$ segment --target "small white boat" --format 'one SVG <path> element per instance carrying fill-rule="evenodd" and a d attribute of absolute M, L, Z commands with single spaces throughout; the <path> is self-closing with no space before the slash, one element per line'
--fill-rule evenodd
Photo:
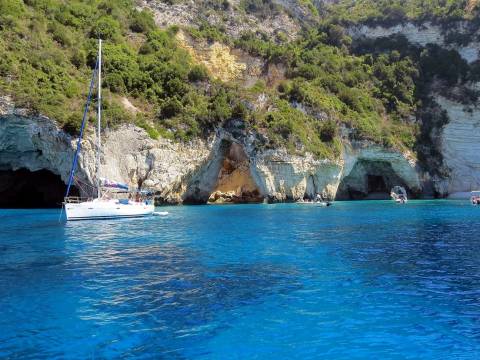
<path fill-rule="evenodd" d="M 480 191 L 471 191 L 471 196 L 470 200 L 472 204 L 472 205 L 476 206 L 480 205 Z"/>
<path fill-rule="evenodd" d="M 158 216 L 165 216 L 169 215 L 169 212 L 165 211 L 161 212 L 154 212 L 153 215 Z"/>
<path fill-rule="evenodd" d="M 328 201 L 324 201 L 321 196 L 322 195 L 317 194 L 314 200 L 308 200 L 302 199 L 296 202 L 297 204 L 306 205 L 327 206 L 331 206 L 332 204 L 332 203 Z"/>
<path fill-rule="evenodd" d="M 405 188 L 404 188 L 400 186 L 394 186 L 396 187 L 392 188 L 390 195 L 391 197 L 396 203 L 401 204 L 406 204 L 408 201 L 407 194 Z"/>
<path fill-rule="evenodd" d="M 128 218 L 148 216 L 154 214 L 154 204 L 152 196 L 148 192 L 142 191 L 129 191 L 129 187 L 125 184 L 105 179 L 100 177 L 101 171 L 101 164 L 100 160 L 101 148 L 101 79 L 102 53 L 102 41 L 99 39 L 99 45 L 98 58 L 97 62 L 90 85 L 89 93 L 85 109 L 76 150 L 71 170 L 65 198 L 63 204 L 67 221 L 72 220 L 101 219 Z M 69 197 L 71 187 L 75 179 L 75 173 L 79 155 L 81 148 L 81 141 L 86 123 L 87 116 L 93 89 L 95 82 L 96 75 L 98 75 L 98 92 L 97 127 L 96 131 L 97 135 L 96 180 L 95 196 L 90 198 Z"/>
<path fill-rule="evenodd" d="M 298 201 L 297 204 L 303 205 L 307 205 L 324 206 L 329 206 L 332 204 L 322 201 Z"/>

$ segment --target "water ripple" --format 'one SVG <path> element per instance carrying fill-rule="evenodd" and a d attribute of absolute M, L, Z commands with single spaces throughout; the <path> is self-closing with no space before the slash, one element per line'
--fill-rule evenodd
<path fill-rule="evenodd" d="M 332 208 L 301 207 L 296 205 L 178 207 L 169 209 L 169 216 L 164 218 L 58 224 L 55 211 L 0 211 L 0 310 L 0 358 L 45 359 L 57 358 L 222 359 L 322 358 L 349 359 L 382 358 L 442 358 L 475 359 L 480 357 L 480 236 L 470 230 L 480 225 L 477 209 L 460 202 L 430 202 L 426 201 L 401 207 L 385 202 L 338 203 Z"/>

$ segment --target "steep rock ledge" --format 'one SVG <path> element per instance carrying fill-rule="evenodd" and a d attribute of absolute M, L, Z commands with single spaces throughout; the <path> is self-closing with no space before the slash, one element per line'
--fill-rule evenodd
<path fill-rule="evenodd" d="M 4 97 L 0 99 L 0 170 L 15 171 L 21 169 L 26 169 L 33 172 L 41 170 L 47 170 L 60 177 L 64 182 L 68 182 L 69 171 L 73 154 L 72 138 L 56 127 L 56 126 L 50 119 L 40 116 L 32 116 L 23 110 L 14 108 L 13 104 L 9 98 Z M 80 172 L 80 175 L 84 180 L 86 173 Z"/>
<path fill-rule="evenodd" d="M 127 125 L 115 130 L 106 130 L 102 139 L 102 157 L 101 172 L 104 177 L 127 183 L 134 188 L 145 185 L 155 190 L 161 201 L 175 203 L 181 202 L 186 183 L 209 156 L 210 144 L 199 140 L 186 145 L 176 143 L 163 139 L 157 141 L 150 139 L 144 130 L 131 125 Z M 16 109 L 9 98 L 3 97 L 0 101 L 0 170 L 13 171 L 24 169 L 32 172 L 46 170 L 60 177 L 63 182 L 67 183 L 77 141 L 57 127 L 53 121 L 45 117 L 32 115 L 22 109 Z M 95 136 L 88 132 L 82 143 L 82 151 L 78 161 L 77 176 L 85 186 L 80 189 L 82 195 L 88 195 L 88 185 L 92 185 L 95 171 Z"/>
<path fill-rule="evenodd" d="M 341 180 L 336 197 L 339 200 L 362 199 L 388 199 L 391 188 L 397 185 L 405 187 L 410 194 L 414 196 L 420 196 L 422 193 L 423 185 L 421 179 L 421 171 L 418 166 L 416 161 L 410 153 L 402 153 L 395 151 L 387 150 L 380 146 L 362 142 L 358 142 L 344 148 L 344 166 Z"/>
<path fill-rule="evenodd" d="M 316 194 L 321 194 L 324 198 L 333 199 L 336 193 L 341 176 L 342 168 L 341 161 L 335 162 L 327 160 L 321 160 L 315 159 L 310 153 L 303 156 L 289 155 L 285 149 L 277 149 L 275 150 L 269 150 L 258 153 L 251 163 L 251 168 L 252 174 L 261 191 L 269 201 L 294 201 L 302 199 L 313 199 Z"/>
<path fill-rule="evenodd" d="M 433 175 L 421 174 L 424 187 L 431 187 L 432 192 L 441 197 L 469 197 L 469 191 L 480 188 L 480 161 L 477 155 L 480 149 L 477 139 L 480 134 L 480 113 L 477 104 L 467 105 L 462 104 L 462 89 L 454 87 L 442 96 L 435 92 L 435 87 L 432 87 L 431 96 L 436 107 L 429 110 L 438 112 L 445 111 L 446 115 L 445 121 L 438 124 L 428 124 L 430 127 L 428 137 L 430 143 L 422 144 L 438 151 L 439 159 L 423 158 L 423 165 Z M 350 35 L 355 39 L 365 38 L 374 39 L 400 34 L 405 36 L 410 43 L 421 46 L 433 44 L 449 49 L 456 50 L 467 62 L 471 63 L 480 60 L 480 43 L 478 39 L 478 30 L 472 29 L 468 22 L 459 21 L 447 28 L 428 22 L 421 24 L 416 24 L 410 22 L 389 27 L 360 25 L 349 28 Z M 463 39 L 467 38 L 471 39 L 468 43 L 458 44 L 446 40 L 449 35 L 456 35 Z M 478 82 L 465 83 L 464 88 L 474 91 L 478 91 L 480 87 Z"/>
<path fill-rule="evenodd" d="M 264 33 L 270 36 L 274 36 L 278 32 L 284 33 L 286 37 L 292 40 L 296 38 L 297 34 L 301 28 L 298 22 L 299 18 L 306 16 L 307 12 L 294 1 L 288 0 L 280 0 L 275 2 L 284 7 L 284 11 L 262 18 L 246 13 L 238 9 L 240 6 L 240 0 L 229 0 L 229 6 L 216 11 L 212 4 L 207 1 L 197 0 L 188 0 L 181 3 L 167 4 L 159 0 L 142 0 L 138 2 L 140 8 L 146 8 L 153 12 L 156 24 L 160 27 L 166 27 L 174 25 L 197 27 L 202 21 L 207 20 L 210 24 L 222 26 L 228 36 L 235 38 L 240 37 L 242 33 L 251 31 Z"/>
<path fill-rule="evenodd" d="M 271 202 L 290 201 L 315 197 L 317 193 L 328 199 L 335 199 L 340 182 L 351 174 L 356 163 L 367 160 L 385 163 L 391 170 L 393 178 L 405 185 L 415 193 L 420 191 L 421 187 L 416 167 L 404 154 L 389 151 L 371 144 L 355 144 L 346 148 L 343 158 L 336 161 L 315 159 L 311 154 L 291 155 L 284 149 L 264 149 L 258 145 L 258 135 L 242 131 L 220 129 L 207 141 L 198 140 L 187 144 L 178 144 L 165 139 L 151 140 L 144 130 L 131 125 L 125 125 L 113 130 L 106 130 L 102 139 L 102 176 L 127 183 L 133 188 L 146 187 L 155 190 L 159 203 L 206 203 L 215 191 L 235 192 L 232 202 L 245 202 L 266 200 Z M 77 141 L 59 129 L 52 120 L 16 109 L 8 98 L 0 98 L 0 170 L 10 172 L 23 169 L 31 172 L 47 171 L 59 177 L 63 183 L 67 182 L 71 164 Z M 77 175 L 84 184 L 92 185 L 95 171 L 95 136 L 87 131 L 78 165 Z M 81 195 L 88 195 L 84 188 L 80 188 Z M 232 156 L 232 149 L 238 156 Z"/>
<path fill-rule="evenodd" d="M 398 24 L 390 27 L 361 25 L 353 26 L 348 29 L 349 34 L 353 39 L 363 38 L 375 39 L 397 35 L 402 35 L 406 37 L 410 43 L 421 46 L 425 46 L 428 44 L 435 44 L 447 49 L 455 49 L 467 62 L 471 63 L 479 59 L 480 42 L 475 40 L 463 45 L 459 45 L 447 42 L 445 32 L 441 26 L 427 22 L 420 24 L 405 22 L 407 23 Z M 447 31 L 458 34 L 467 34 L 467 23 L 461 22 Z"/>
<path fill-rule="evenodd" d="M 445 195 L 451 195 L 454 197 L 464 197 L 469 195 L 464 193 L 480 189 L 480 143 L 477 138 L 480 134 L 480 113 L 478 107 L 470 107 L 459 104 L 443 97 L 437 95 L 435 98 L 436 102 L 446 111 L 450 120 L 448 124 L 443 127 L 441 135 L 441 146 L 444 163 L 447 167 L 449 172 L 449 177 L 438 183 L 439 191 Z"/>

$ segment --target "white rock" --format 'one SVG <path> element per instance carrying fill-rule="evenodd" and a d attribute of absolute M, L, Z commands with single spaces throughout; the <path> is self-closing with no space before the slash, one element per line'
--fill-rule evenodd
<path fill-rule="evenodd" d="M 248 134 L 241 142 L 230 133 L 221 129 L 208 141 L 194 141 L 188 144 L 180 144 L 164 139 L 152 140 L 144 130 L 131 125 L 125 125 L 113 130 L 105 131 L 102 138 L 102 153 L 101 176 L 123 182 L 134 188 L 141 184 L 153 188 L 164 201 L 175 203 L 186 201 L 191 202 L 206 202 L 215 187 L 225 154 L 231 143 L 236 142 L 242 146 L 249 160 L 251 174 L 262 196 L 272 201 L 299 200 L 306 196 L 312 198 L 318 193 L 333 200 L 342 179 L 348 175 L 358 160 L 364 160 L 388 162 L 395 173 L 412 189 L 416 191 L 421 187 L 415 163 L 408 155 L 386 150 L 373 144 L 359 143 L 346 148 L 343 158 L 337 161 L 320 160 L 307 153 L 302 156 L 288 154 L 285 149 L 265 150 L 256 147 L 256 134 Z M 58 128 L 53 121 L 43 117 L 20 117 L 12 105 L 2 107 L 10 109 L 0 117 L 0 168 L 14 170 L 25 168 L 31 171 L 45 169 L 59 175 L 66 184 L 77 142 Z M 77 175 L 84 183 L 93 184 L 95 169 L 96 150 L 94 134 L 87 131 L 78 164 Z"/>
<path fill-rule="evenodd" d="M 467 192 L 480 189 L 480 114 L 477 108 L 469 108 L 440 96 L 436 96 L 435 99 L 440 106 L 447 111 L 450 120 L 448 124 L 444 126 L 441 136 L 441 146 L 444 163 L 448 167 L 450 174 L 446 180 L 444 191 L 448 194 Z"/>
<path fill-rule="evenodd" d="M 397 34 L 403 35 L 408 39 L 410 43 L 417 45 L 424 46 L 428 44 L 435 44 L 448 49 L 453 49 L 457 50 L 462 58 L 471 63 L 479 59 L 480 42 L 473 41 L 464 46 L 460 46 L 453 44 L 447 44 L 441 27 L 432 23 L 428 22 L 419 25 L 409 22 L 389 27 L 360 25 L 354 26 L 348 29 L 348 34 L 354 38 L 364 37 L 374 39 L 391 36 Z M 454 31 L 461 34 L 466 32 L 466 24 L 460 23 Z"/>

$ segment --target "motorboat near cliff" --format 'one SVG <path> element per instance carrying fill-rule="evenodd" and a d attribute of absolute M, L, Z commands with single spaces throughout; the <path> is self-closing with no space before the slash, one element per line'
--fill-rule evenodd
<path fill-rule="evenodd" d="M 392 199 L 393 200 L 397 203 L 402 204 L 406 204 L 408 200 L 407 195 L 405 188 L 404 188 L 400 186 L 396 186 L 392 188 L 391 191 L 390 195 Z"/>
<path fill-rule="evenodd" d="M 131 191 L 127 185 L 116 181 L 112 181 L 101 177 L 101 110 L 101 77 L 102 55 L 102 41 L 99 39 L 98 59 L 95 67 L 90 85 L 87 101 L 84 112 L 79 136 L 70 174 L 63 206 L 65 211 L 67 221 L 72 220 L 127 218 L 148 216 L 154 214 L 154 203 L 152 195 L 148 192 L 139 190 Z M 98 83 L 97 101 L 98 107 L 97 111 L 96 148 L 96 186 L 92 189 L 93 197 L 87 198 L 73 197 L 69 196 L 71 187 L 74 182 L 81 188 L 89 185 L 81 183 L 75 176 L 79 155 L 81 151 L 82 142 L 81 142 L 86 124 L 89 107 L 92 99 L 92 94 L 96 78 Z M 84 193 L 89 193 L 88 189 L 84 189 Z"/>
<path fill-rule="evenodd" d="M 319 194 L 317 194 L 313 200 L 308 200 L 302 199 L 296 202 L 297 204 L 306 205 L 310 205 L 323 206 L 327 207 L 332 205 L 333 204 L 329 201 L 324 201 L 321 195 Z"/>
<path fill-rule="evenodd" d="M 470 200 L 472 204 L 472 205 L 476 206 L 480 205 L 480 191 L 471 191 L 471 196 Z"/>

